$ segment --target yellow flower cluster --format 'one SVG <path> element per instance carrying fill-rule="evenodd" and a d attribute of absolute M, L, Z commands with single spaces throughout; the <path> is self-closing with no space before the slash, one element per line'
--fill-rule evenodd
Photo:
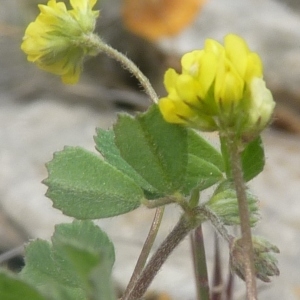
<path fill-rule="evenodd" d="M 72 10 L 67 10 L 66 5 L 62 2 L 56 2 L 56 0 L 51 0 L 45 5 L 39 5 L 40 13 L 34 22 L 30 23 L 26 30 L 21 48 L 27 55 L 28 61 L 36 63 L 38 67 L 44 70 L 55 74 L 61 76 L 63 82 L 73 84 L 78 81 L 82 67 L 85 55 L 97 55 L 95 47 L 87 42 L 94 30 L 99 11 L 92 11 L 92 9 L 98 0 L 70 0 Z"/>
<path fill-rule="evenodd" d="M 271 94 L 262 78 L 262 65 L 260 57 L 255 53 L 250 51 L 245 41 L 237 35 L 230 34 L 225 37 L 224 46 L 212 39 L 206 40 L 204 49 L 190 52 L 184 55 L 181 61 L 182 73 L 178 74 L 174 69 L 170 69 L 166 72 L 164 82 L 168 95 L 159 101 L 159 108 L 166 121 L 172 123 L 184 124 L 205 131 L 224 130 L 230 128 L 239 132 L 259 132 L 266 126 L 270 119 L 275 105 Z"/>

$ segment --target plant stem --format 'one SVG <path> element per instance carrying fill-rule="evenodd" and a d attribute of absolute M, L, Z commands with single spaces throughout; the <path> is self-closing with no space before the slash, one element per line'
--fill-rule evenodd
<path fill-rule="evenodd" d="M 86 36 L 84 40 L 83 38 L 83 43 L 89 44 L 91 47 L 95 48 L 95 51 L 103 52 L 115 60 L 121 63 L 121 65 L 133 75 L 137 78 L 146 93 L 154 103 L 158 103 L 158 97 L 155 91 L 147 78 L 133 62 L 132 60 L 131 60 L 123 54 L 102 41 L 100 37 L 94 34 Z"/>
<path fill-rule="evenodd" d="M 166 238 L 157 250 L 148 263 L 136 283 L 127 300 L 134 300 L 141 299 L 156 275 L 159 270 L 170 254 L 175 248 L 185 237 L 197 224 L 195 224 L 184 214 L 171 232 Z"/>
<path fill-rule="evenodd" d="M 142 204 L 146 206 L 148 208 L 156 208 L 164 206 L 172 203 L 176 203 L 177 199 L 176 197 L 169 196 L 167 197 L 160 198 L 153 200 L 148 200 L 146 199 L 142 200 Z"/>
<path fill-rule="evenodd" d="M 215 250 L 214 261 L 214 269 L 212 283 L 212 291 L 211 300 L 221 300 L 224 288 L 223 278 L 222 277 L 222 273 L 221 258 L 220 253 L 219 238 L 215 232 L 214 237 L 214 246 Z"/>
<path fill-rule="evenodd" d="M 197 293 L 197 300 L 210 300 L 209 291 L 208 275 L 206 261 L 206 256 L 203 236 L 202 225 L 200 224 L 194 231 L 191 235 L 191 240 L 193 256 L 193 261 L 196 281 Z"/>
<path fill-rule="evenodd" d="M 244 260 L 244 269 L 247 292 L 247 299 L 252 300 L 257 299 L 257 291 L 255 274 L 254 261 L 254 254 L 253 249 L 251 229 L 250 222 L 250 216 L 248 206 L 246 191 L 246 187 L 243 175 L 241 157 L 241 152 L 239 146 L 239 141 L 233 137 L 229 136 L 227 138 L 227 144 L 229 152 L 233 180 L 237 196 L 238 202 L 241 232 L 241 236 L 243 250 L 245 259 Z"/>
<path fill-rule="evenodd" d="M 161 208 L 156 209 L 155 215 L 150 229 L 146 240 L 144 244 L 134 270 L 128 285 L 126 289 L 122 298 L 122 300 L 127 300 L 129 295 L 142 271 L 145 265 L 152 247 L 158 232 L 164 212 L 164 207 L 159 207 Z"/>
<path fill-rule="evenodd" d="M 228 243 L 229 244 L 232 242 L 233 238 L 234 237 L 230 235 L 225 227 L 217 215 L 210 209 L 205 205 L 202 205 L 198 207 L 199 213 L 205 216 L 212 224 L 215 229 Z"/>

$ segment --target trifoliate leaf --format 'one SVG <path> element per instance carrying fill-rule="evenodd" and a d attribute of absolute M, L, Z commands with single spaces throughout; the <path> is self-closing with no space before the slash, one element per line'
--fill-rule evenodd
<path fill-rule="evenodd" d="M 111 283 L 111 272 L 114 261 L 114 249 L 112 244 L 105 233 L 97 226 L 90 221 L 75 221 L 71 224 L 61 224 L 56 226 L 55 232 L 52 238 L 52 244 L 42 240 L 37 240 L 32 242 L 26 247 L 25 258 L 25 266 L 21 272 L 22 278 L 28 282 L 36 286 L 42 294 L 47 295 L 52 299 L 59 300 L 71 300 L 102 299 L 96 296 L 100 288 L 102 295 L 106 295 L 108 300 L 116 300 Z M 97 278 L 99 287 L 95 287 L 94 274 L 99 268 L 104 272 Z"/>
<path fill-rule="evenodd" d="M 122 214 L 135 209 L 140 205 L 140 202 L 143 198 L 143 191 L 133 180 L 109 164 L 105 162 L 96 155 L 79 147 L 66 147 L 63 151 L 55 153 L 52 161 L 47 164 L 48 174 L 48 178 L 43 182 L 48 186 L 48 190 L 46 194 L 53 202 L 53 206 L 59 209 L 65 214 L 80 219 L 92 219 L 108 217 Z"/>
<path fill-rule="evenodd" d="M 125 161 L 121 156 L 120 152 L 115 143 L 115 136 L 113 130 L 104 130 L 99 128 L 97 130 L 97 134 L 94 138 L 96 144 L 96 148 L 102 155 L 106 161 L 121 171 L 133 180 L 144 190 L 146 194 L 158 194 L 158 191 L 145 180 L 140 174 L 136 172 L 134 168 Z"/>
<path fill-rule="evenodd" d="M 153 187 L 160 192 L 160 196 L 169 195 L 179 190 L 183 183 L 185 175 L 187 163 L 187 130 L 182 126 L 165 122 L 158 109 L 157 105 L 153 105 L 146 113 L 140 114 L 134 118 L 128 115 L 120 115 L 118 120 L 114 127 L 115 138 L 116 144 L 120 151 L 122 157 L 137 173 Z"/>

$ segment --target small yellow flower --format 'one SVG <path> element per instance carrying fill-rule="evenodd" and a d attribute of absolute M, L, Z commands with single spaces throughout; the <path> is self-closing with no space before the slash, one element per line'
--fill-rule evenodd
<path fill-rule="evenodd" d="M 56 0 L 51 0 L 45 5 L 39 5 L 40 13 L 34 22 L 30 23 L 25 32 L 21 48 L 27 55 L 28 61 L 33 62 L 40 68 L 46 71 L 59 75 L 64 83 L 75 84 L 79 79 L 82 68 L 85 55 L 97 55 L 97 51 L 92 41 L 94 37 L 93 32 L 95 27 L 96 19 L 100 12 L 92 10 L 97 0 L 70 0 L 72 9 L 68 10 L 63 2 L 56 2 Z"/>
<path fill-rule="evenodd" d="M 184 55 L 181 60 L 182 70 L 181 74 L 176 73 L 172 68 L 166 72 L 164 82 L 168 95 L 159 101 L 160 110 L 166 121 L 173 123 L 184 124 L 204 131 L 225 130 L 231 129 L 245 135 L 259 133 L 269 122 L 275 105 L 271 93 L 266 87 L 263 79 L 262 64 L 259 56 L 255 53 L 250 51 L 245 41 L 237 35 L 230 34 L 225 37 L 224 46 L 212 39 L 206 40 L 204 49 L 190 52 Z"/>

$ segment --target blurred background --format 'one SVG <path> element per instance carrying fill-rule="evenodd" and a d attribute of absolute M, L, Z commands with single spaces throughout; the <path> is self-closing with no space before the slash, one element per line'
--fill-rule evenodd
<path fill-rule="evenodd" d="M 159 95 L 164 96 L 163 75 L 168 67 L 179 68 L 181 56 L 184 52 L 203 47 L 206 38 L 213 38 L 222 42 L 224 36 L 230 32 L 240 34 L 248 43 L 251 49 L 259 53 L 264 63 L 266 84 L 272 91 L 277 104 L 273 125 L 264 135 L 266 150 L 266 169 L 252 184 L 253 191 L 260 196 L 262 211 L 262 220 L 256 232 L 262 234 L 281 249 L 279 259 L 281 276 L 268 285 L 261 285 L 261 299 L 300 299 L 300 203 L 299 199 L 300 185 L 300 0 L 294 0 L 148 0 L 103 0 L 96 4 L 101 13 L 97 26 L 97 31 L 105 41 L 132 59 L 148 77 Z M 58 77 L 41 71 L 28 61 L 19 48 L 25 28 L 38 14 L 37 4 L 48 2 L 35 0 L 0 0 L 0 203 L 0 251 L 4 252 L 22 244 L 30 238 L 50 238 L 55 223 L 69 220 L 50 206 L 51 202 L 43 196 L 46 189 L 40 182 L 47 176 L 44 164 L 52 158 L 52 153 L 62 149 L 64 145 L 78 145 L 94 151 L 93 138 L 95 127 L 107 128 L 115 121 L 117 111 L 124 110 L 132 113 L 137 110 L 145 110 L 150 103 L 134 78 L 115 62 L 103 55 L 87 60 L 79 84 L 72 86 L 64 86 Z M 101 221 L 101 225 L 108 231 L 117 246 L 116 280 L 124 286 L 132 269 L 153 213 L 145 210 L 127 216 Z M 189 256 L 189 244 L 187 240 L 177 251 L 164 269 L 154 285 L 155 290 L 167 292 L 171 299 L 194 299 L 195 292 Z M 170 231 L 179 214 L 171 210 L 167 214 L 162 236 Z M 235 299 L 244 299 L 241 292 Z"/>

